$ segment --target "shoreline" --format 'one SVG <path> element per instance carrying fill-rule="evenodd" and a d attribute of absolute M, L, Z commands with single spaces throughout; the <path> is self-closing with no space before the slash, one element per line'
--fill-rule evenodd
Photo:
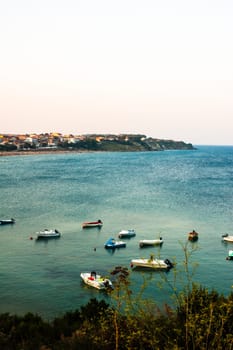
<path fill-rule="evenodd" d="M 113 152 L 144 152 L 149 151 L 145 149 L 140 149 L 134 150 L 136 149 L 113 150 L 109 150 L 105 149 L 101 150 L 87 149 L 39 149 L 33 150 L 20 150 L 4 151 L 0 151 L 0 157 L 11 156 L 33 155 L 52 154 L 69 154 L 80 153 L 78 154 L 85 153 L 94 153 Z M 151 152 L 159 152 L 175 150 L 175 151 L 179 150 L 183 150 L 182 148 L 170 148 L 166 149 L 157 149 L 149 150 Z M 197 150 L 194 148 L 190 150 Z M 189 150 L 185 148 L 184 150 Z"/>
<path fill-rule="evenodd" d="M 41 150 L 23 151 L 8 151 L 10 152 L 4 151 L 0 151 L 0 157 L 9 156 L 14 156 L 29 155 L 33 155 L 52 154 L 57 154 L 76 153 L 82 153 L 93 152 L 91 151 L 69 150 L 61 150 L 55 149 L 57 150 Z"/>

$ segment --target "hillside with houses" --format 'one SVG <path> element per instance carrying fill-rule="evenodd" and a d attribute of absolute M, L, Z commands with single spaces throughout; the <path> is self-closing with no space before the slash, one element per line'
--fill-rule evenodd
<path fill-rule="evenodd" d="M 195 149 L 191 143 L 186 143 L 182 141 L 167 140 L 148 137 L 146 135 L 138 134 L 122 134 L 118 135 L 108 134 L 97 134 L 75 135 L 72 134 L 66 135 L 59 133 L 45 133 L 41 134 L 0 134 L 0 152 L 24 152 L 29 151 L 33 152 L 40 151 L 95 151 L 110 151 L 112 152 L 117 151 L 121 152 L 128 151 L 153 151 L 176 150 L 190 150 Z"/>

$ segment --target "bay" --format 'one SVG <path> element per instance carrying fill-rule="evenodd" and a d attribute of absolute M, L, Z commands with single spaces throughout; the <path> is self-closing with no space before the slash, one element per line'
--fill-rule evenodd
<path fill-rule="evenodd" d="M 5 312 L 23 314 L 28 311 L 37 313 L 49 319 L 79 307 L 94 297 L 110 302 L 110 297 L 100 292 L 83 285 L 80 278 L 80 272 L 94 270 L 108 275 L 118 265 L 129 267 L 131 258 L 148 257 L 152 252 L 157 256 L 175 261 L 177 270 L 182 269 L 184 258 L 182 247 L 187 243 L 187 233 L 194 229 L 199 233 L 199 239 L 195 250 L 190 258 L 192 263 L 198 263 L 193 279 L 210 289 L 214 288 L 225 295 L 231 293 L 233 282 L 233 262 L 225 260 L 229 249 L 233 249 L 233 244 L 223 244 L 221 238 L 222 233 L 233 234 L 233 146 L 198 146 L 196 151 L 180 151 L 116 153 L 87 153 L 55 154 L 0 157 L 0 219 L 15 217 L 15 225 L 0 226 L 0 313 Z M 132 271 L 130 277 L 132 290 L 136 295 L 146 282 L 144 298 L 153 298 L 159 304 L 170 303 L 172 291 L 166 283 L 162 289 L 158 285 L 162 276 L 155 272 Z M 110 237 L 116 237 L 120 229 L 136 229 L 136 237 L 126 241 L 128 246 L 112 253 L 104 248 L 105 241 Z M 57 228 L 62 234 L 61 238 L 47 242 L 37 242 L 34 238 L 36 232 L 45 228 Z M 147 248 L 143 249 L 139 247 L 139 239 L 151 239 L 163 236 L 164 242 L 162 247 Z M 82 230 L 82 222 L 98 220 L 102 220 L 104 224 L 101 230 L 96 229 Z M 166 276 L 171 283 L 175 280 L 174 268 Z M 183 276 L 179 276 L 178 288 L 182 288 Z"/>

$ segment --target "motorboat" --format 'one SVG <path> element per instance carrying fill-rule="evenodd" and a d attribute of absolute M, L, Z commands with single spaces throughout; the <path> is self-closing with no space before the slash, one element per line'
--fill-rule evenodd
<path fill-rule="evenodd" d="M 194 242 L 198 240 L 198 233 L 194 230 L 188 233 L 188 240 L 192 242 Z"/>
<path fill-rule="evenodd" d="M 105 245 L 104 245 L 106 249 L 113 249 L 117 248 L 126 247 L 126 242 L 122 241 L 115 240 L 114 238 L 109 238 L 105 243 Z"/>
<path fill-rule="evenodd" d="M 139 245 L 140 247 L 153 246 L 158 245 L 162 245 L 164 241 L 163 240 L 161 236 L 159 239 L 147 239 L 141 240 L 139 241 Z"/>
<path fill-rule="evenodd" d="M 149 259 L 140 258 L 138 259 L 132 259 L 130 264 L 131 268 L 141 267 L 142 268 L 161 269 L 167 270 L 173 267 L 173 265 L 169 259 L 164 259 L 166 260 L 154 258 L 154 255 L 151 255 Z"/>
<path fill-rule="evenodd" d="M 233 260 L 233 250 L 229 250 L 228 255 L 226 259 L 229 260 Z"/>
<path fill-rule="evenodd" d="M 6 219 L 0 220 L 0 225 L 13 224 L 15 223 L 15 219 L 11 218 L 12 219 Z"/>
<path fill-rule="evenodd" d="M 129 229 L 127 230 L 122 230 L 118 233 L 118 237 L 121 238 L 130 238 L 136 236 L 136 233 L 134 229 Z"/>
<path fill-rule="evenodd" d="M 94 227 L 101 228 L 103 224 L 104 223 L 100 220 L 96 221 L 90 222 L 85 222 L 82 224 L 82 228 L 90 228 Z"/>
<path fill-rule="evenodd" d="M 110 279 L 108 279 L 98 274 L 94 271 L 90 272 L 82 272 L 80 275 L 80 276 L 84 283 L 90 286 L 100 290 L 113 289 L 113 285 Z"/>
<path fill-rule="evenodd" d="M 58 230 L 54 229 L 55 230 L 50 229 L 52 230 L 45 229 L 45 230 L 37 232 L 37 239 L 43 239 L 58 238 L 62 235 L 61 234 Z"/>
<path fill-rule="evenodd" d="M 222 236 L 223 241 L 228 242 L 232 242 L 233 244 L 233 236 L 232 235 L 224 234 Z"/>

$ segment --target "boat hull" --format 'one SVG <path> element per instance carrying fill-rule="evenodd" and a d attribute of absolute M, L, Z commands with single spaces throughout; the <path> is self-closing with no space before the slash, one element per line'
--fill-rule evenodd
<path fill-rule="evenodd" d="M 126 243 L 117 243 L 115 244 L 105 244 L 105 248 L 108 249 L 124 248 L 126 247 Z"/>
<path fill-rule="evenodd" d="M 161 239 L 157 239 L 153 240 L 140 240 L 139 242 L 139 246 L 142 247 L 150 246 L 161 245 L 163 244 L 163 240 Z"/>
<path fill-rule="evenodd" d="M 6 219 L 4 220 L 0 220 L 0 225 L 5 225 L 14 224 L 15 222 L 15 220 L 13 219 Z"/>
<path fill-rule="evenodd" d="M 190 242 L 196 242 L 198 240 L 198 236 L 189 236 L 188 239 Z"/>
<path fill-rule="evenodd" d="M 82 228 L 84 229 L 87 228 L 91 228 L 95 227 L 100 228 L 104 225 L 103 224 L 101 220 L 94 222 L 85 222 L 82 224 Z"/>
<path fill-rule="evenodd" d="M 55 239 L 60 238 L 60 235 L 37 235 L 37 238 L 35 239 L 40 240 L 51 239 Z"/>

